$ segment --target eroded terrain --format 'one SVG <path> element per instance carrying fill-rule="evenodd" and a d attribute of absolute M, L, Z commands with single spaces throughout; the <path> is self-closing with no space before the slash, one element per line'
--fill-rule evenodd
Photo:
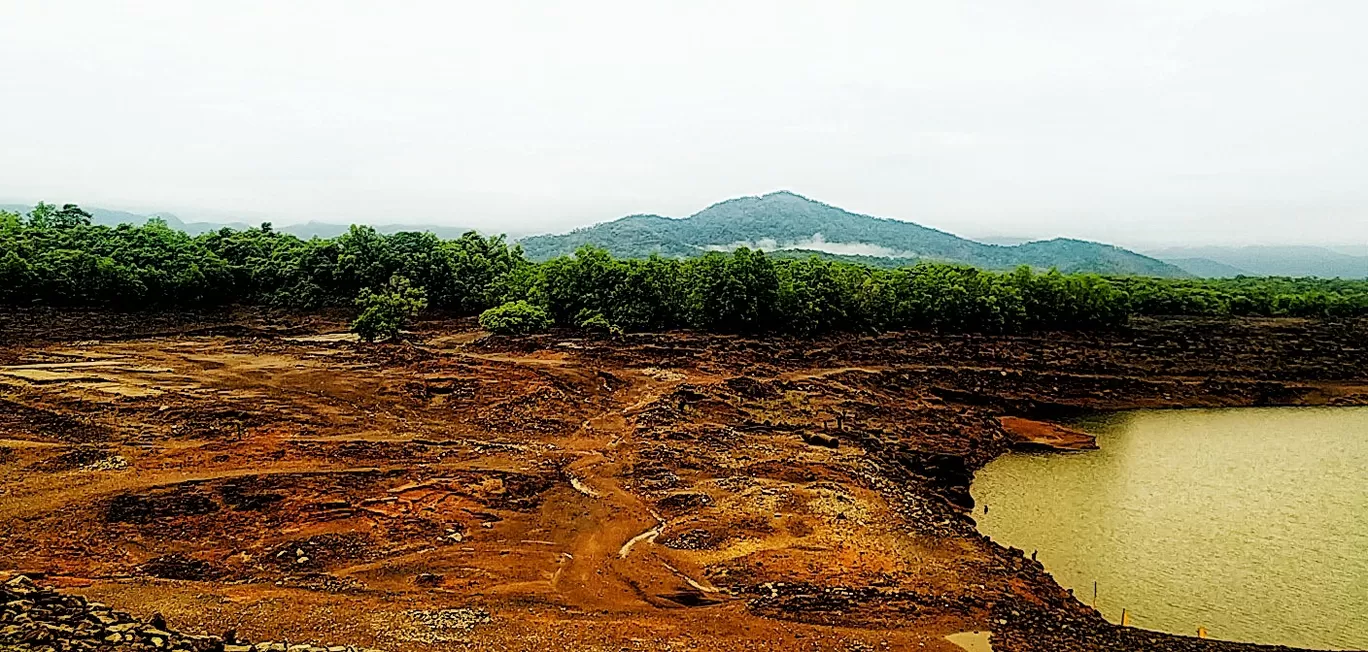
<path fill-rule="evenodd" d="M 960 650 L 945 635 L 991 629 L 995 650 L 1254 649 L 1110 626 L 1056 585 L 1035 563 L 976 534 L 967 490 L 973 471 L 1021 439 L 1004 431 L 1000 416 L 1045 420 L 1072 410 L 1169 406 L 1368 403 L 1368 324 L 1287 320 L 1144 320 L 1121 332 L 1010 337 L 912 334 L 797 340 L 670 334 L 595 340 L 556 334 L 518 340 L 484 336 L 467 322 L 425 322 L 408 344 L 361 347 L 344 335 L 341 320 L 234 313 L 158 317 L 22 312 L 0 315 L 0 573 L 26 572 L 50 585 L 137 615 L 161 614 L 181 631 L 400 650 L 491 649 L 625 649 Z"/>

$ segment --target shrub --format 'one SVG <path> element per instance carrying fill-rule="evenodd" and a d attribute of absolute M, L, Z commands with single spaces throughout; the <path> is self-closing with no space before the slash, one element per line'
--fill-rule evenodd
<path fill-rule="evenodd" d="M 551 327 L 551 318 L 544 309 L 522 300 L 507 303 L 485 311 L 479 317 L 479 322 L 482 327 L 494 333 L 508 335 L 523 335 L 543 331 Z"/>
<path fill-rule="evenodd" d="M 616 336 L 622 334 L 622 329 L 612 323 L 600 313 L 595 313 L 580 320 L 579 327 L 587 331 L 599 334 Z"/>
<path fill-rule="evenodd" d="M 363 341 L 372 342 L 378 339 L 396 339 L 403 328 L 427 305 L 424 288 L 414 288 L 406 278 L 396 275 L 380 290 L 363 289 L 355 302 L 362 311 L 350 327 Z"/>

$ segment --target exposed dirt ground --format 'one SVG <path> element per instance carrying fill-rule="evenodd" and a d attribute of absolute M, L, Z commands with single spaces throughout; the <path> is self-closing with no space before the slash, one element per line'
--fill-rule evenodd
<path fill-rule="evenodd" d="M 1038 564 L 977 534 L 969 510 L 972 472 L 1022 438 L 1004 431 L 1000 416 L 1048 420 L 1077 409 L 1368 403 L 1368 322 L 1143 320 L 1120 332 L 1021 337 L 909 334 L 812 340 L 749 339 L 681 333 L 595 340 L 556 334 L 518 340 L 484 336 L 468 322 L 425 321 L 407 344 L 362 347 L 345 337 L 340 319 L 235 313 L 142 316 L 22 310 L 0 314 L 0 571 L 46 573 L 42 581 L 135 614 L 161 613 L 179 630 L 215 633 L 231 628 L 253 640 L 317 641 L 391 650 L 960 650 L 943 638 L 954 632 L 992 630 L 994 650 L 1217 650 L 1254 648 L 1113 627 L 1056 585 Z"/>

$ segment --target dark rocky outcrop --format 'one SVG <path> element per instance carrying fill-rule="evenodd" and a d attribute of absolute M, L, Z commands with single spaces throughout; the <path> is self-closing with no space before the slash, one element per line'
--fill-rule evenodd
<path fill-rule="evenodd" d="M 185 652 L 359 652 L 359 648 L 348 646 L 322 646 L 269 641 L 252 643 L 240 640 L 231 632 L 224 636 L 196 635 L 171 630 L 160 613 L 141 620 L 97 602 L 91 602 L 80 596 L 61 593 L 38 585 L 27 576 L 20 574 L 0 585 L 0 650 L 66 651 L 71 650 L 132 650 Z"/>

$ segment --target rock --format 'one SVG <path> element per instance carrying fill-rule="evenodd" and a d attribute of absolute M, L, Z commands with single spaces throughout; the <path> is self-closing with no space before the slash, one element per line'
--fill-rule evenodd
<path fill-rule="evenodd" d="M 819 433 L 805 433 L 801 435 L 803 440 L 807 443 L 814 446 L 818 446 L 835 449 L 839 447 L 839 439 L 832 436 Z"/>
<path fill-rule="evenodd" d="M 441 584 L 444 578 L 442 575 L 430 573 L 421 573 L 415 577 L 414 584 L 418 586 L 425 586 L 429 587 L 433 586 L 437 586 Z"/>
<path fill-rule="evenodd" d="M 5 586 L 10 589 L 28 589 L 30 590 L 34 588 L 34 582 L 26 575 L 21 574 L 14 577 L 7 582 Z"/>
<path fill-rule="evenodd" d="M 160 612 L 155 612 L 144 622 L 157 630 L 163 630 L 168 626 L 164 617 Z"/>

